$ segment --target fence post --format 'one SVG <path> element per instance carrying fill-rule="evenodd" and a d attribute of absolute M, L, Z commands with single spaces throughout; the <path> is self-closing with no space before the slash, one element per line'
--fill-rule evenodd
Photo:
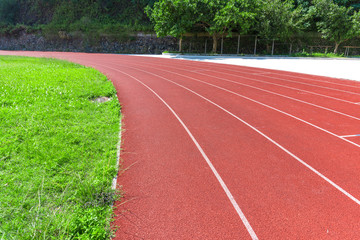
<path fill-rule="evenodd" d="M 290 47 L 289 54 L 290 56 L 292 52 L 292 43 L 290 43 Z"/>
<path fill-rule="evenodd" d="M 221 46 L 221 56 L 223 53 L 223 37 L 222 35 Z"/>
<path fill-rule="evenodd" d="M 272 45 L 272 50 L 271 55 L 275 54 L 274 53 L 274 40 L 273 38 Z"/>
<path fill-rule="evenodd" d="M 257 35 L 255 38 L 254 54 L 255 56 L 256 54 L 257 40 Z"/>
<path fill-rule="evenodd" d="M 190 41 L 189 52 L 190 53 L 191 53 L 191 49 L 192 45 Z"/>
<path fill-rule="evenodd" d="M 207 53 L 207 39 L 205 39 L 205 56 Z"/>
<path fill-rule="evenodd" d="M 237 51 L 237 55 L 239 55 L 240 45 L 240 33 L 238 36 L 238 40 Z"/>

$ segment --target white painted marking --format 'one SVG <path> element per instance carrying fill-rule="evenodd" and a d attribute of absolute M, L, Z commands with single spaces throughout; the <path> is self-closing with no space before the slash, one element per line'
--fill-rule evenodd
<path fill-rule="evenodd" d="M 294 77 L 311 81 L 327 83 L 336 85 L 354 88 L 360 88 L 360 86 L 356 86 L 338 83 L 328 81 L 324 81 L 315 79 L 308 77 L 304 77 L 296 76 L 289 74 L 274 72 L 270 72 L 268 73 L 273 74 L 288 77 Z M 263 67 L 246 66 L 238 65 L 234 65 L 238 67 L 255 68 L 260 69 L 258 68 L 267 69 Z M 225 69 L 228 70 L 232 72 L 243 73 L 243 71 L 238 71 L 234 69 L 230 69 L 229 68 Z M 339 78 L 326 76 L 318 76 L 320 77 L 336 79 L 340 79 Z M 313 75 L 316 77 L 317 77 L 315 73 L 315 75 L 312 73 L 302 73 L 304 74 L 308 74 Z M 229 65 L 233 65 L 235 64 L 223 63 L 219 63 L 222 64 Z M 281 71 L 288 71 L 284 69 L 283 70 L 274 69 L 274 70 Z M 185 60 L 191 61 L 191 59 L 182 59 Z M 218 71 L 213 71 L 216 72 L 221 73 Z M 202 62 L 205 63 L 210 63 L 208 62 Z M 357 80 L 353 80 L 351 81 L 355 81 Z"/>
<path fill-rule="evenodd" d="M 301 100 L 291 97 L 281 94 L 275 92 L 260 88 L 250 85 L 234 81 L 219 77 L 208 75 L 209 74 L 199 73 L 202 75 L 207 76 L 236 84 L 245 86 L 256 89 L 262 91 L 270 93 L 276 95 L 293 100 L 299 102 L 306 104 L 322 109 L 351 118 L 356 120 L 360 120 L 360 118 L 341 112 L 315 104 Z M 185 69 L 181 69 L 181 70 L 191 72 L 194 72 Z M 171 67 L 172 68 L 178 69 L 180 70 L 179 68 Z M 148 64 L 151 65 L 156 65 L 154 64 Z M 360 103 L 356 103 L 356 104 L 360 104 Z M 183 76 L 185 75 L 180 75 Z"/>
<path fill-rule="evenodd" d="M 262 132 L 234 114 L 224 108 L 192 90 L 182 85 L 170 80 L 156 74 L 133 67 L 129 67 L 125 66 L 126 67 L 135 69 L 158 77 L 174 84 L 183 88 L 205 100 L 222 110 L 243 123 L 250 128 L 271 142 L 285 152 L 291 156 L 306 167 L 312 171 L 317 175 L 327 182 L 346 196 L 352 200 L 357 204 L 360 205 L 360 201 L 338 185 L 325 176 L 291 152 L 271 138 Z M 360 148 L 360 146 L 352 142 L 342 138 L 324 129 L 322 130 L 326 132 L 352 144 Z M 304 122 L 306 121 L 294 117 L 294 118 Z M 321 128 L 309 123 L 311 125 L 317 128 L 321 129 Z M 122 72 L 113 68 L 111 68 L 117 71 Z M 290 114 L 284 113 L 285 114 L 291 116 Z"/>
<path fill-rule="evenodd" d="M 290 89 L 304 92 L 324 97 L 329 98 L 340 101 L 352 104 L 356 104 L 354 102 L 338 98 L 322 94 L 309 91 L 293 87 L 287 86 L 280 84 L 270 82 L 266 81 L 259 80 L 246 77 L 232 74 L 224 73 L 225 74 L 232 76 L 234 76 L 240 78 L 248 79 L 249 80 L 263 83 L 268 84 L 279 86 L 281 87 Z M 268 77 L 270 76 L 265 76 Z M 199 74 L 201 74 L 200 72 Z"/>
<path fill-rule="evenodd" d="M 315 104 L 298 99 L 291 97 L 278 93 L 264 89 L 260 88 L 250 85 L 234 81 L 223 78 L 218 77 L 209 75 L 207 74 L 201 74 L 204 75 L 215 78 L 225 81 L 240 85 L 246 86 L 252 88 L 262 91 L 270 93 L 276 95 L 293 100 L 299 102 L 313 106 L 319 108 L 336 113 L 344 116 L 358 120 L 360 120 L 360 118 L 344 113 L 337 111 L 333 109 L 328 108 Z"/>
<path fill-rule="evenodd" d="M 209 71 L 206 69 L 198 69 L 194 70 L 189 71 L 191 70 L 188 71 L 192 72 L 196 72 Z"/>
<path fill-rule="evenodd" d="M 181 74 L 157 68 L 152 68 L 162 71 L 178 75 L 187 78 L 191 79 L 195 81 L 203 83 L 222 90 L 251 101 L 263 106 L 281 113 L 304 123 L 318 129 L 338 138 L 360 148 L 360 145 L 341 137 L 338 135 L 320 127 L 307 121 L 297 117 L 293 115 L 283 111 L 276 108 L 263 103 L 245 96 L 232 91 L 204 81 L 191 77 Z M 132 67 L 126 66 L 127 68 L 131 68 L 145 72 L 156 76 L 162 78 L 161 76 L 145 71 L 144 70 Z"/>
<path fill-rule="evenodd" d="M 121 145 L 122 129 L 122 115 L 120 118 L 119 133 L 117 147 L 117 154 L 116 159 L 117 157 L 116 166 L 117 170 L 116 174 L 113 179 L 112 182 L 112 188 L 113 190 L 116 189 L 117 179 L 119 171 L 119 166 L 121 150 Z"/>
<path fill-rule="evenodd" d="M 258 238 L 251 226 L 246 217 L 240 208 L 235 199 L 218 172 L 217 171 L 210 160 L 207 156 L 198 142 L 184 123 L 181 119 L 171 107 L 152 89 L 144 83 L 136 78 L 124 72 L 114 68 L 103 65 L 97 64 L 98 65 L 117 71 L 134 79 L 137 81 L 149 90 L 163 102 L 166 106 L 172 113 L 180 123 L 183 127 L 205 160 L 225 192 L 227 196 L 246 228 L 250 235 L 253 240 L 258 240 Z"/>
<path fill-rule="evenodd" d="M 248 74 L 255 75 L 259 75 L 270 74 L 270 72 L 257 72 L 255 73 L 245 73 Z M 209 70 L 212 71 L 214 70 Z M 243 71 L 242 73 L 244 73 Z"/>
<path fill-rule="evenodd" d="M 360 134 L 356 134 L 354 135 L 350 135 L 340 136 L 341 138 L 354 137 L 359 137 L 360 135 Z"/>
<path fill-rule="evenodd" d="M 210 70 L 207 71 L 211 71 L 237 77 L 240 78 L 246 79 L 252 81 L 259 82 L 272 85 L 279 86 L 281 87 L 299 91 L 309 93 L 315 95 L 340 101 L 352 104 L 360 104 L 360 102 L 358 103 L 354 103 L 354 102 L 338 98 L 322 94 L 309 91 L 301 89 L 283 85 L 270 82 L 266 81 L 259 80 L 250 78 L 243 76 L 236 75 L 222 72 Z M 209 76 L 214 78 L 218 78 L 220 77 L 213 76 L 208 74 L 200 73 L 199 72 L 200 75 Z M 171 66 L 171 68 L 175 68 L 176 69 L 190 71 L 183 68 L 179 68 Z M 149 63 L 145 63 L 143 64 L 159 66 L 158 65 Z"/>
<path fill-rule="evenodd" d="M 290 82 L 306 85 L 319 88 L 328 89 L 334 91 L 342 92 L 355 95 L 360 95 L 360 93 L 353 92 L 339 89 L 328 87 L 318 85 L 314 84 L 307 83 L 301 82 L 285 79 L 280 78 L 276 77 L 266 76 L 268 78 L 277 79 L 277 80 Z"/>
<path fill-rule="evenodd" d="M 356 86 L 344 84 L 327 81 L 324 81 L 315 79 L 308 77 L 304 77 L 296 76 L 288 74 L 273 72 L 274 73 L 270 73 L 273 74 L 283 76 L 289 77 L 293 77 L 301 79 L 303 79 L 311 81 L 326 83 L 342 86 L 354 88 L 360 88 L 360 86 Z M 321 77 L 326 77 L 324 76 L 318 76 Z M 327 77 L 325 78 L 329 78 L 331 77 Z M 333 78 L 336 79 L 338 78 Z"/>

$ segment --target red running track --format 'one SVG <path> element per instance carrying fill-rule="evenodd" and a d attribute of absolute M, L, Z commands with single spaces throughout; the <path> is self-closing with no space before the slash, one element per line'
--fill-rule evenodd
<path fill-rule="evenodd" d="M 360 239 L 360 170 L 360 83 L 332 78 L 257 68 L 145 57 L 103 54 L 28 52 L 12 52 L 0 51 L 1 55 L 17 55 L 53 57 L 65 59 L 99 69 L 111 79 L 118 92 L 119 101 L 122 105 L 124 129 L 122 151 L 123 168 L 129 168 L 118 179 L 126 194 L 122 202 L 117 204 L 114 226 L 118 228 L 115 239 Z"/>

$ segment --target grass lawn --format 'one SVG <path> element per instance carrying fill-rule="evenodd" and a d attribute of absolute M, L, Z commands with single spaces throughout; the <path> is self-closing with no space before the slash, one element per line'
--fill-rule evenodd
<path fill-rule="evenodd" d="M 0 56 L 0 239 L 107 239 L 110 235 L 110 223 L 113 200 L 119 196 L 111 187 L 111 182 L 117 171 L 116 158 L 120 117 L 120 107 L 113 84 L 96 70 L 72 63 L 52 59 Z M 111 97 L 110 101 L 102 103 L 90 101 L 99 96 Z"/>
<path fill-rule="evenodd" d="M 314 57 L 331 58 L 344 58 L 344 54 L 335 54 L 331 52 L 326 53 L 322 53 L 314 52 L 312 53 L 303 52 L 299 53 L 292 54 L 289 56 L 298 57 Z"/>

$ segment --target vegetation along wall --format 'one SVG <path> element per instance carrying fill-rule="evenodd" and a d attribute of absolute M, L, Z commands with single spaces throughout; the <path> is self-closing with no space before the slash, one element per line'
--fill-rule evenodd
<path fill-rule="evenodd" d="M 0 0 L 0 49 L 43 50 L 130 53 L 159 53 L 165 50 L 206 53 L 214 52 L 254 54 L 254 41 L 258 38 L 258 54 L 283 54 L 288 52 L 309 51 L 329 51 L 342 54 L 345 50 L 344 46 L 359 46 L 360 26 L 360 2 L 353 0 Z M 240 47 L 238 47 L 238 35 L 243 36 Z M 357 54 L 358 49 L 352 48 L 352 53 Z"/>

